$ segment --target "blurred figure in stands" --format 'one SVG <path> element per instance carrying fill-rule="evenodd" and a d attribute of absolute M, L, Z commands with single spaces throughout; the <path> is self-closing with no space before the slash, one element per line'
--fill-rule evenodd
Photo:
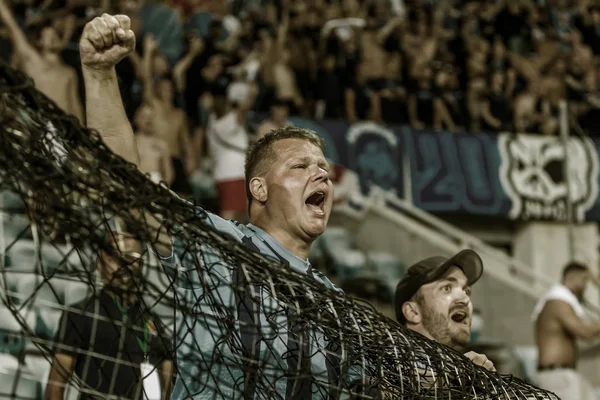
<path fill-rule="evenodd" d="M 110 244 L 115 249 L 114 253 L 102 252 L 97 261 L 97 268 L 104 285 L 100 291 L 76 304 L 63 313 L 55 340 L 56 346 L 45 395 L 46 400 L 63 400 L 67 383 L 75 376 L 81 400 L 102 398 L 155 399 L 168 399 L 171 389 L 173 369 L 170 341 L 165 328 L 151 311 L 140 302 L 139 295 L 142 290 L 143 244 L 129 234 L 124 232 L 118 228 L 109 235 Z"/>
<path fill-rule="evenodd" d="M 282 100 L 275 99 L 272 104 L 270 110 L 270 118 L 265 120 L 258 126 L 257 131 L 257 135 L 256 140 L 261 139 L 264 135 L 272 130 L 282 128 L 286 126 L 290 126 L 291 124 L 288 120 L 289 107 L 287 102 Z"/>
<path fill-rule="evenodd" d="M 79 96 L 79 83 L 76 71 L 62 62 L 60 54 L 64 45 L 56 30 L 49 21 L 37 27 L 34 37 L 36 41 L 35 47 L 30 44 L 24 33 L 19 27 L 6 1 L 0 0 L 0 19 L 7 28 L 17 56 L 17 63 L 23 71 L 34 80 L 36 88 L 51 99 L 64 111 L 68 114 L 74 115 L 80 122 L 84 122 L 83 108 Z"/>
<path fill-rule="evenodd" d="M 189 196 L 193 192 L 188 180 L 188 175 L 194 172 L 196 165 L 196 156 L 192 150 L 191 140 L 188 121 L 184 112 L 175 106 L 175 85 L 168 75 L 161 75 L 154 79 L 156 71 L 154 66 L 155 54 L 158 48 L 157 43 L 149 34 L 144 40 L 144 54 L 142 64 L 142 72 L 144 84 L 143 94 L 144 102 L 151 106 L 153 110 L 153 131 L 157 138 L 163 139 L 167 143 L 169 150 L 174 173 L 171 189 L 182 196 Z"/>
<path fill-rule="evenodd" d="M 577 263 L 570 263 L 563 270 L 562 284 L 557 285 L 550 289 L 537 304 L 534 310 L 532 318 L 535 324 L 535 334 L 538 351 L 538 366 L 537 383 L 541 388 L 552 391 L 562 399 L 577 400 L 589 400 L 596 399 L 593 388 L 576 370 L 576 366 L 578 358 L 577 339 L 590 340 L 600 336 L 600 322 L 589 324 L 583 321 L 584 311 L 581 304 L 586 286 L 589 280 L 599 283 L 599 279 L 591 275 L 587 266 Z"/>
<path fill-rule="evenodd" d="M 134 123 L 136 128 L 135 132 L 138 149 L 140 156 L 140 170 L 145 173 L 149 174 L 151 179 L 157 183 L 161 181 L 166 182 L 169 186 L 173 183 L 174 174 L 168 146 L 165 141 L 154 136 L 153 125 L 152 107 L 146 104 L 142 104 L 135 113 Z"/>
<path fill-rule="evenodd" d="M 245 161 L 245 155 L 249 142 L 248 134 L 245 127 L 247 114 L 253 106 L 257 93 L 256 85 L 251 84 L 247 98 L 242 102 L 238 103 L 229 101 L 223 92 L 212 96 L 213 111 L 209 117 L 207 129 L 207 136 L 209 151 L 214 163 L 214 176 L 219 204 L 220 216 L 225 219 L 245 222 L 248 218 L 244 169 Z"/>

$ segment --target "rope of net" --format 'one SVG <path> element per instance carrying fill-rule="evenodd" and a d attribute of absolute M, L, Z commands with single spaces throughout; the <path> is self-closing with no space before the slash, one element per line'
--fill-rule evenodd
<path fill-rule="evenodd" d="M 143 243 L 156 243 L 156 229 L 151 228 L 145 215 L 154 215 L 176 240 L 179 256 L 186 261 L 185 274 L 195 274 L 194 279 L 201 289 L 185 300 L 174 287 L 180 272 L 158 268 L 169 278 L 162 288 L 144 277 L 140 284 L 147 300 L 143 305 L 151 309 L 159 302 L 177 310 L 177 337 L 194 331 L 189 321 L 218 327 L 219 336 L 213 338 L 214 348 L 182 348 L 176 340 L 172 357 L 182 359 L 208 373 L 212 379 L 203 379 L 200 386 L 210 386 L 215 393 L 234 393 L 233 398 L 245 398 L 238 385 L 220 380 L 220 375 L 210 375 L 218 363 L 224 371 L 243 369 L 245 377 L 251 376 L 256 385 L 256 398 L 285 398 L 275 388 L 277 379 L 262 379 L 266 376 L 281 376 L 289 380 L 306 378 L 302 371 L 284 368 L 269 355 L 249 362 L 241 344 L 240 329 L 254 329 L 243 325 L 211 286 L 218 278 L 215 271 L 223 265 L 240 269 L 246 281 L 244 285 L 229 284 L 231 293 L 243 293 L 258 288 L 264 297 L 271 298 L 274 306 L 261 305 L 267 321 L 276 320 L 276 313 L 285 310 L 287 319 L 307 329 L 319 332 L 330 346 L 324 350 L 339 356 L 342 374 L 353 366 L 360 366 L 363 390 L 341 383 L 337 385 L 317 380 L 313 382 L 327 398 L 374 398 L 363 391 L 365 385 L 378 388 L 377 396 L 398 399 L 553 399 L 557 397 L 511 376 L 498 375 L 476 366 L 459 353 L 424 338 L 380 314 L 369 305 L 323 287 L 320 283 L 250 250 L 243 244 L 214 230 L 205 223 L 206 212 L 175 196 L 165 187 L 153 183 L 133 165 L 110 152 L 96 132 L 81 127 L 75 119 L 66 115 L 51 101 L 35 89 L 31 80 L 3 63 L 0 68 L 0 191 L 15 193 L 25 205 L 30 223 L 25 229 L 35 228 L 37 248 L 67 243 L 69 250 L 58 263 L 66 266 L 74 256 L 89 263 L 102 251 L 120 257 L 106 238 L 111 229 L 109 220 L 118 216 Z M 26 336 L 34 342 L 50 358 L 54 340 L 38 338 L 22 317 L 18 306 L 6 296 L 0 296 L 22 326 Z M 89 270 L 69 274 L 69 279 L 94 287 L 95 281 Z M 54 275 L 38 270 L 41 281 L 51 288 L 56 280 Z M 17 234 L 4 244 L 5 251 L 23 239 Z M 156 262 L 151 250 L 147 250 L 143 259 Z M 199 389 L 190 388 L 188 394 L 191 399 Z M 274 333 L 286 327 L 273 326 Z M 28 299 L 21 299 L 19 305 L 26 304 Z M 1 264 L 3 274 L 9 269 Z M 0 288 L 6 294 L 9 288 Z"/>

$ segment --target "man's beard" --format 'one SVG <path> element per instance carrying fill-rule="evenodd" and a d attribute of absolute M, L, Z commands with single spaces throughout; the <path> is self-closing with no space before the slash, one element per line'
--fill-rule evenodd
<path fill-rule="evenodd" d="M 453 323 L 449 316 L 426 307 L 422 307 L 422 311 L 423 317 L 422 322 L 423 326 L 436 341 L 457 350 L 461 350 L 469 344 L 470 340 L 470 331 L 461 330 L 457 326 L 455 330 L 451 324 Z"/>

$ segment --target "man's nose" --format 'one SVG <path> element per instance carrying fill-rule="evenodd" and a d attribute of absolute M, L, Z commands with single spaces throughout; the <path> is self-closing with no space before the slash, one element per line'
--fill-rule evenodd
<path fill-rule="evenodd" d="M 470 297 L 465 290 L 460 290 L 457 296 L 456 301 L 459 304 L 463 305 L 467 305 L 471 302 Z"/>
<path fill-rule="evenodd" d="M 329 177 L 329 172 L 323 168 L 318 166 L 316 166 L 316 170 L 314 171 L 313 180 L 317 182 L 320 181 L 327 181 Z"/>

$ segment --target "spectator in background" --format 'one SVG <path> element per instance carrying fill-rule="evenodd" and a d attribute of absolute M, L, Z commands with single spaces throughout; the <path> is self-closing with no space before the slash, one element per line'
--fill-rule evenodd
<path fill-rule="evenodd" d="M 562 399 L 583 400 L 591 400 L 596 398 L 593 387 L 576 371 L 578 356 L 576 339 L 591 340 L 600 336 L 600 322 L 587 323 L 583 320 L 584 310 L 581 304 L 588 281 L 592 280 L 596 285 L 600 285 L 600 280 L 591 274 L 587 266 L 574 262 L 567 265 L 563 271 L 562 283 L 551 288 L 538 302 L 533 312 L 532 319 L 535 325 L 535 334 L 538 351 L 538 364 L 537 383 L 541 388 L 552 391 Z"/>
<path fill-rule="evenodd" d="M 209 151 L 214 163 L 214 176 L 219 204 L 220 216 L 228 220 L 244 221 L 248 219 L 247 212 L 246 185 L 244 171 L 245 155 L 249 142 L 248 134 L 245 127 L 248 111 L 253 107 L 257 91 L 255 85 L 251 85 L 247 97 L 239 102 L 234 102 L 227 99 L 224 92 L 215 94 L 212 100 L 213 108 L 207 126 L 207 136 Z"/>
<path fill-rule="evenodd" d="M 157 183 L 162 181 L 166 182 L 169 187 L 172 184 L 174 177 L 173 167 L 168 146 L 165 141 L 154 136 L 153 127 L 153 111 L 152 107 L 146 104 L 142 104 L 136 112 L 134 120 L 136 140 L 140 157 L 140 170 L 145 173 L 149 174 L 151 179 Z"/>
<path fill-rule="evenodd" d="M 409 91 L 408 104 L 408 115 L 411 125 L 418 129 L 432 128 L 437 124 L 439 128 L 440 114 L 439 116 L 440 104 L 433 86 L 433 72 L 431 66 L 425 66 L 417 75 L 412 87 Z"/>
<path fill-rule="evenodd" d="M 272 104 L 270 108 L 270 118 L 265 120 L 258 126 L 257 130 L 256 141 L 272 130 L 282 128 L 286 126 L 290 126 L 292 124 L 288 121 L 289 107 L 288 102 L 279 99 L 275 99 Z"/>
<path fill-rule="evenodd" d="M 585 45 L 583 42 L 581 33 L 574 30 L 571 35 L 571 56 L 567 68 L 567 75 L 565 80 L 567 93 L 566 94 L 570 110 L 574 117 L 578 118 L 586 112 L 589 107 L 587 100 L 588 94 L 596 91 L 597 85 L 594 68 L 593 54 L 589 46 Z"/>
<path fill-rule="evenodd" d="M 175 106 L 175 90 L 174 83 L 168 75 L 159 76 L 155 82 L 153 78 L 155 72 L 153 67 L 154 54 L 157 49 L 157 42 L 150 36 L 146 36 L 144 43 L 144 54 L 142 70 L 144 83 L 143 90 L 144 102 L 151 106 L 153 111 L 153 124 L 152 129 L 156 137 L 163 140 L 167 145 L 169 150 L 174 173 L 174 178 L 171 186 L 172 190 L 181 195 L 188 196 L 192 194 L 192 190 L 188 180 L 188 174 L 192 173 L 196 167 L 196 156 L 192 149 L 187 118 L 183 111 Z"/>
<path fill-rule="evenodd" d="M 37 26 L 34 33 L 35 47 L 30 43 L 16 21 L 11 10 L 5 0 L 0 0 L 0 20 L 5 24 L 14 47 L 17 66 L 34 80 L 36 88 L 52 100 L 68 114 L 74 115 L 80 122 L 84 123 L 84 112 L 79 96 L 79 83 L 77 73 L 73 68 L 68 66 L 62 61 L 60 53 L 63 49 L 64 43 L 59 36 L 51 21 L 46 21 L 42 24 Z"/>
<path fill-rule="evenodd" d="M 494 71 L 491 75 L 489 85 L 489 92 L 487 96 L 480 106 L 481 108 L 481 115 L 483 122 L 483 130 L 490 132 L 495 132 L 510 131 L 512 127 L 512 114 L 511 103 L 509 99 L 506 95 L 506 86 L 504 73 L 500 71 Z"/>
<path fill-rule="evenodd" d="M 166 330 L 158 318 L 141 305 L 139 296 L 141 288 L 142 258 L 143 250 L 139 241 L 117 228 L 109 239 L 115 250 L 115 254 L 102 253 L 97 260 L 97 267 L 104 284 L 99 293 L 75 305 L 62 316 L 55 341 L 56 347 L 46 390 L 46 400 L 63 400 L 67 383 L 75 375 L 79 381 L 80 400 L 103 398 L 115 396 L 131 399 L 169 399 L 173 375 L 172 350 Z M 149 392 L 152 388 L 158 389 L 159 393 Z"/>
<path fill-rule="evenodd" d="M 290 106 L 294 108 L 290 111 L 294 113 L 299 112 L 302 108 L 304 104 L 304 100 L 298 86 L 295 74 L 290 64 L 291 58 L 291 53 L 287 46 L 288 44 L 288 34 L 290 14 L 289 8 L 282 10 L 282 17 L 277 30 L 276 36 L 274 41 L 269 40 L 266 62 L 262 66 L 272 83 L 275 97 L 289 102 Z"/>

